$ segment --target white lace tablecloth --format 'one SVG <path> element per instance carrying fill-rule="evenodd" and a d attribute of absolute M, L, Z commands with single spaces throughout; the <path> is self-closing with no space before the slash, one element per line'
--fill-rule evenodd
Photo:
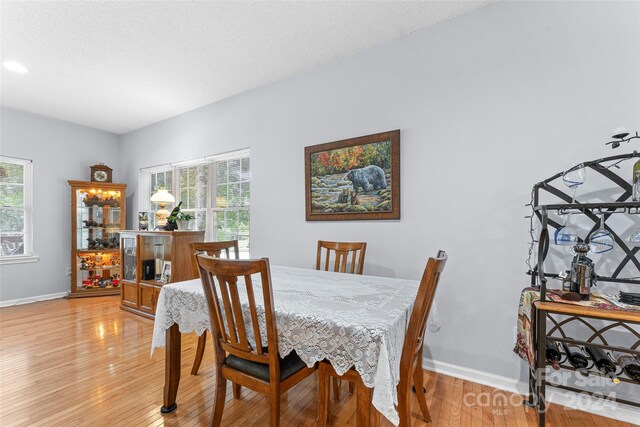
<path fill-rule="evenodd" d="M 418 281 L 328 272 L 271 265 L 271 274 L 278 333 L 279 352 L 282 358 L 294 350 L 309 367 L 325 359 L 329 360 L 339 375 L 354 366 L 361 376 L 365 385 L 373 388 L 373 405 L 395 425 L 399 424 L 396 387 L 399 381 L 399 364 L 406 329 L 419 284 Z M 165 346 L 165 332 L 176 322 L 183 333 L 196 332 L 199 336 L 210 327 L 205 297 L 200 280 L 192 280 L 163 286 L 157 304 L 152 345 L 152 349 Z M 255 287 L 256 303 L 262 300 L 262 293 Z M 254 283 L 259 283 L 259 276 L 253 276 Z"/>

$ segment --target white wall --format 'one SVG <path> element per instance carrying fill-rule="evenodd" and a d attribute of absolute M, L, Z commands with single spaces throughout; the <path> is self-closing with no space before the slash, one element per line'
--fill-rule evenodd
<path fill-rule="evenodd" d="M 90 180 L 89 166 L 101 162 L 105 163 L 114 169 L 114 182 L 119 182 L 121 176 L 118 165 L 119 139 L 116 135 L 61 121 L 2 107 L 0 111 L 0 154 L 33 160 L 34 185 L 33 198 L 34 213 L 33 217 L 34 253 L 41 259 L 36 263 L 4 265 L 0 267 L 0 303 L 69 291 L 71 278 L 65 275 L 65 269 L 70 266 L 71 225 L 70 220 L 70 189 L 67 180 Z"/>
<path fill-rule="evenodd" d="M 640 42 L 638 22 L 640 3 L 500 2 L 489 7 L 430 28 L 325 67 L 199 109 L 121 137 L 121 164 L 128 186 L 130 213 L 136 212 L 138 172 L 142 167 L 250 147 L 252 160 L 252 257 L 269 256 L 273 264 L 312 267 L 317 239 L 368 241 L 365 274 L 419 279 L 427 258 L 442 247 L 451 255 L 436 298 L 443 329 L 427 338 L 429 358 L 514 378 L 522 377 L 522 364 L 511 351 L 519 292 L 526 284 L 527 223 L 524 217 L 531 186 L 574 162 L 613 154 L 603 144 L 617 125 L 640 129 Z M 398 221 L 358 222 L 305 222 L 303 146 L 401 128 L 402 219 Z"/>

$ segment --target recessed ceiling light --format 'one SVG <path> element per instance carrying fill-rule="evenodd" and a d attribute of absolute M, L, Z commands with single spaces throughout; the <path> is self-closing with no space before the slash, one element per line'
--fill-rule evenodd
<path fill-rule="evenodd" d="M 21 73 L 26 73 L 29 71 L 26 67 L 19 63 L 15 61 L 5 61 L 2 63 L 5 68 L 14 72 Z"/>

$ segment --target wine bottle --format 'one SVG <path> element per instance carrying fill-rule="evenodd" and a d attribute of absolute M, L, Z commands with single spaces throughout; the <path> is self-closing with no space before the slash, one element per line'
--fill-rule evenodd
<path fill-rule="evenodd" d="M 175 218 L 178 212 L 180 212 L 180 209 L 183 202 L 181 200 L 178 205 L 174 207 L 170 214 L 168 218 L 171 218 L 170 222 L 175 222 Z"/>
<path fill-rule="evenodd" d="M 634 164 L 633 168 L 632 183 L 633 183 L 632 188 L 632 201 L 640 201 L 640 159 Z"/>
<path fill-rule="evenodd" d="M 546 361 L 551 365 L 554 370 L 559 370 L 560 366 L 561 354 L 556 343 L 550 341 L 546 341 L 546 349 L 545 353 Z"/>
<path fill-rule="evenodd" d="M 613 362 L 602 349 L 594 347 L 586 346 L 585 348 L 587 352 L 593 360 L 595 364 L 603 375 L 611 379 L 613 383 L 617 384 L 621 381 L 615 375 L 616 370 L 616 366 Z"/>
<path fill-rule="evenodd" d="M 563 343 L 563 346 L 566 353 L 568 362 L 575 368 L 582 373 L 586 373 L 586 371 L 588 364 L 588 360 L 581 347 L 575 344 L 567 343 Z"/>
<path fill-rule="evenodd" d="M 640 363 L 632 354 L 618 352 L 614 352 L 613 356 L 617 363 L 623 370 L 628 377 L 636 382 L 640 383 Z"/>

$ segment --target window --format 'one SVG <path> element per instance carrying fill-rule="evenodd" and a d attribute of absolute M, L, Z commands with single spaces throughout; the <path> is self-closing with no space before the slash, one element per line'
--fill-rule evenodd
<path fill-rule="evenodd" d="M 158 208 L 148 200 L 160 187 L 164 187 L 176 198 L 176 202 L 182 201 L 181 211 L 192 214 L 195 218 L 194 228 L 205 231 L 205 241 L 239 240 L 241 258 L 249 258 L 250 194 L 250 158 L 248 149 L 234 152 L 176 164 L 170 164 L 142 170 L 140 182 L 142 186 L 140 193 L 144 198 L 140 203 L 141 208 L 152 212 Z M 149 215 L 150 229 L 154 228 L 155 215 Z M 171 210 L 173 205 L 166 208 Z"/>
<path fill-rule="evenodd" d="M 173 194 L 172 173 L 171 169 L 166 171 L 161 171 L 149 174 L 150 184 L 149 191 L 145 194 L 148 194 L 149 199 L 159 188 L 163 188 L 168 189 L 169 193 Z"/>
<path fill-rule="evenodd" d="M 0 156 L 0 259 L 4 260 L 25 258 L 32 255 L 32 162 L 28 160 Z"/>
<path fill-rule="evenodd" d="M 208 181 L 208 164 L 198 164 L 200 165 L 183 167 L 178 169 L 180 180 L 180 193 L 179 198 L 176 194 L 176 199 L 182 201 L 181 211 L 192 214 L 195 218 L 196 229 L 201 230 L 206 230 Z"/>
<path fill-rule="evenodd" d="M 249 157 L 238 158 L 214 162 L 215 176 L 215 185 L 211 189 L 214 200 L 212 211 L 213 223 L 216 241 L 229 240 L 238 240 L 241 253 L 249 253 L 250 199 L 250 161 Z"/>

